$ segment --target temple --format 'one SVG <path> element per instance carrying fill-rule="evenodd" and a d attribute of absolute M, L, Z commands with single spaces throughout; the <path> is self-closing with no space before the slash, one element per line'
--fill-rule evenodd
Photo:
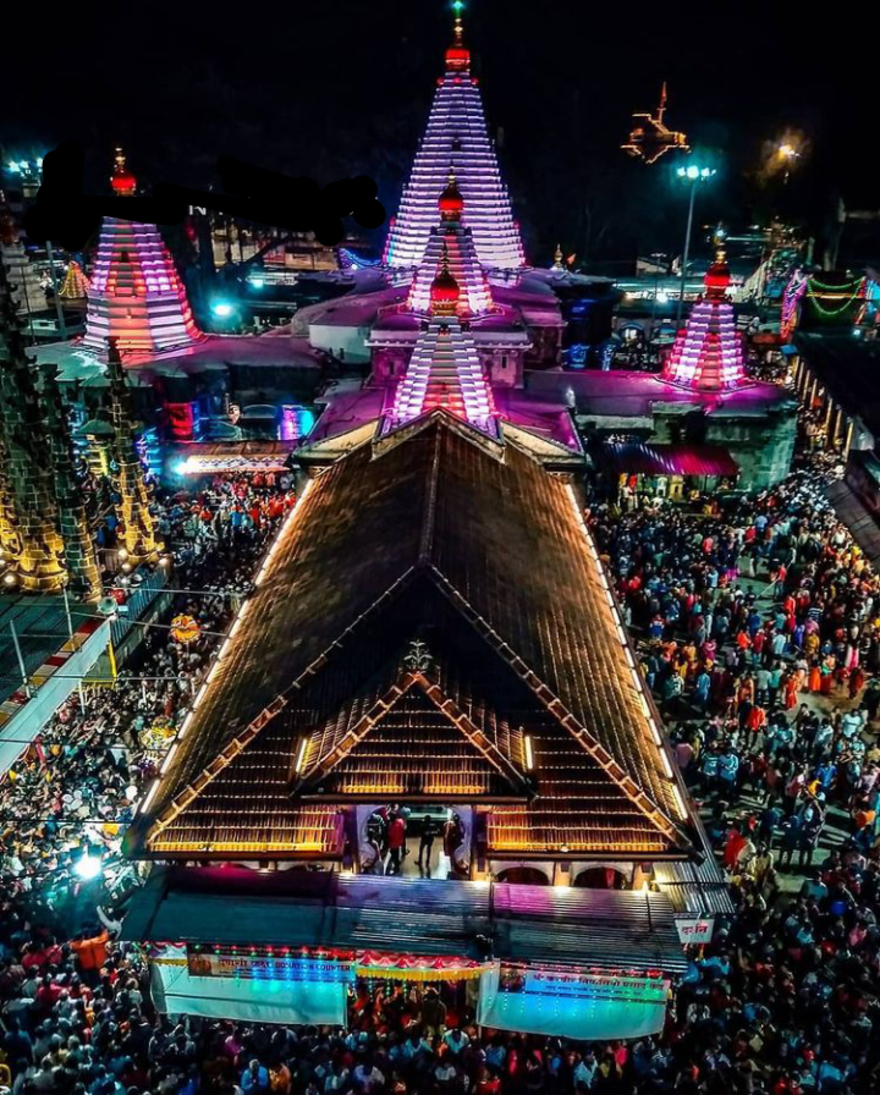
<path fill-rule="evenodd" d="M 203 337 L 197 329 L 185 291 L 172 259 L 155 225 L 142 224 L 111 217 L 104 217 L 96 257 L 89 285 L 86 330 L 82 344 L 105 355 L 109 336 L 116 337 L 121 353 L 153 354 L 190 347 Z M 111 184 L 118 197 L 134 195 L 137 180 L 127 168 L 124 154 L 118 149 Z"/>
<path fill-rule="evenodd" d="M 519 269 L 524 265 L 524 254 L 518 226 L 513 219 L 510 199 L 501 177 L 496 154 L 488 135 L 478 83 L 470 71 L 470 51 L 464 46 L 460 10 L 457 10 L 453 45 L 447 50 L 444 76 L 439 79 L 424 138 L 416 155 L 409 181 L 404 188 L 397 217 L 392 223 L 383 259 L 389 267 L 414 267 L 422 260 L 435 219 L 436 196 L 443 189 L 449 170 L 453 167 L 467 206 L 466 222 L 472 231 L 479 260 L 486 268 Z"/>
<path fill-rule="evenodd" d="M 222 948 L 246 947 L 261 960 L 284 942 L 306 960 L 320 946 L 356 971 L 381 964 L 383 977 L 478 977 L 483 1023 L 523 1030 L 563 1032 L 555 1004 L 537 988 L 505 1019 L 498 995 L 499 961 L 534 979 L 578 980 L 576 1016 L 585 1037 L 610 1035 L 608 1014 L 594 1011 L 601 979 L 634 979 L 610 991 L 621 1009 L 633 991 L 658 995 L 683 968 L 678 939 L 683 923 L 728 908 L 728 899 L 669 751 L 570 478 L 549 472 L 518 442 L 494 442 L 456 413 L 442 407 L 391 433 L 359 446 L 310 478 L 258 574 L 256 593 L 245 602 L 128 836 L 128 854 L 165 863 L 135 900 L 124 934 L 153 944 L 157 984 L 172 998 L 213 997 L 201 980 Z M 382 858 L 372 836 L 373 815 L 395 803 L 408 809 L 413 833 L 430 816 L 445 820 L 442 859 L 426 873 L 407 860 L 399 877 L 382 877 Z M 267 1006 L 288 1007 L 267 982 L 237 990 L 234 1012 L 227 992 L 217 1014 L 262 1015 Z M 656 1029 L 663 1013 L 629 1007 L 616 1018 L 614 1030 Z M 327 974 L 314 974 L 325 1007 L 344 1015 L 344 993 Z M 297 1021 L 342 1021 L 328 1015 L 297 997 Z M 384 923 L 382 938 L 364 932 L 371 916 Z M 316 898 L 325 912 L 313 919 Z"/>

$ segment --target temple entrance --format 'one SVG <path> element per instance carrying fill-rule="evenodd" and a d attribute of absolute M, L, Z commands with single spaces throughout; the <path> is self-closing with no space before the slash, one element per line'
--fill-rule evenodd
<path fill-rule="evenodd" d="M 612 867 L 597 866 L 580 871 L 573 883 L 574 887 L 582 888 L 609 889 L 615 890 L 628 888 L 627 881 L 624 875 L 618 870 Z"/>
<path fill-rule="evenodd" d="M 378 971 L 372 976 L 358 976 L 353 993 L 350 989 L 348 1012 L 350 1030 L 389 1034 L 396 1033 L 405 1038 L 409 1030 L 418 1031 L 420 1037 L 431 1037 L 442 1032 L 442 1028 L 463 1027 L 473 1022 L 476 1015 L 480 981 L 478 971 L 450 969 L 444 977 L 438 978 L 425 971 L 401 970 Z"/>
<path fill-rule="evenodd" d="M 361 872 L 408 878 L 439 879 L 460 878 L 466 876 L 470 855 L 470 809 L 429 803 L 396 804 L 366 809 L 360 826 Z"/>
<path fill-rule="evenodd" d="M 523 866 L 505 869 L 498 873 L 497 881 L 503 883 L 537 885 L 549 885 L 550 881 L 546 874 L 538 868 Z"/>

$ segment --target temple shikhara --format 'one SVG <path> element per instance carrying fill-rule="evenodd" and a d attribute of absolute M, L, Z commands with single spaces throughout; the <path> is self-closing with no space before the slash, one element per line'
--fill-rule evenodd
<path fill-rule="evenodd" d="M 120 352 L 152 354 L 189 347 L 202 337 L 196 326 L 177 270 L 156 226 L 132 222 L 113 217 L 104 217 L 97 252 L 88 290 L 88 306 L 84 346 L 105 353 L 109 337 L 117 338 Z M 118 197 L 133 196 L 137 185 L 136 179 L 127 168 L 124 154 L 118 149 L 111 184 Z"/>
<path fill-rule="evenodd" d="M 297 504 L 283 524 L 127 837 L 127 854 L 156 865 L 126 918 L 122 936 L 150 946 L 155 999 L 162 1010 L 286 1022 L 344 1024 L 348 989 L 358 982 L 437 981 L 472 998 L 483 1026 L 591 1038 L 629 1037 L 661 1029 L 669 984 L 685 970 L 682 941 L 698 939 L 731 904 L 630 646 L 612 587 L 584 519 L 578 477 L 586 461 L 574 424 L 574 397 L 541 396 L 523 382 L 527 368 L 559 358 L 566 294 L 600 290 L 556 263 L 550 271 L 527 268 L 457 17 L 454 39 L 379 274 L 371 272 L 347 296 L 300 310 L 291 334 L 370 365 L 366 383 L 336 392 L 297 455 L 303 478 Z M 736 387 L 742 378 L 719 266 L 663 374 L 643 381 L 694 400 Z M 413 847 L 388 877 L 374 822 L 389 810 L 406 815 L 414 835 L 436 824 L 438 859 L 417 870 Z"/>
<path fill-rule="evenodd" d="M 748 384 L 745 368 L 743 339 L 736 328 L 733 306 L 725 294 L 731 279 L 723 251 L 719 251 L 705 278 L 706 293 L 693 306 L 684 329 L 680 331 L 666 360 L 661 375 L 662 379 L 695 391 L 716 392 L 734 389 Z"/>
<path fill-rule="evenodd" d="M 502 179 L 495 151 L 487 131 L 478 80 L 470 73 L 470 51 L 464 46 L 461 16 L 456 12 L 454 43 L 446 52 L 445 73 L 439 80 L 424 137 L 417 152 L 409 181 L 404 189 L 398 213 L 391 226 L 385 250 L 385 262 L 392 267 L 414 267 L 422 260 L 434 222 L 434 204 L 451 167 L 455 169 L 461 191 L 468 206 L 468 220 L 480 261 L 489 268 L 518 269 L 526 264 L 518 226 L 513 219 L 510 199 Z"/>

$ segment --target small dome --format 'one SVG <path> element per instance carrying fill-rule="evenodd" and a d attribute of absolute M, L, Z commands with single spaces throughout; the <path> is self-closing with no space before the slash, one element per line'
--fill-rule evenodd
<path fill-rule="evenodd" d="M 446 66 L 447 70 L 456 71 L 463 71 L 469 69 L 470 63 L 470 50 L 458 45 L 454 45 L 446 51 Z"/>
<path fill-rule="evenodd" d="M 458 282 L 448 270 L 440 271 L 432 282 L 431 289 L 431 299 L 437 301 L 458 301 L 460 294 L 460 288 Z"/>
<path fill-rule="evenodd" d="M 441 194 L 438 203 L 439 210 L 443 219 L 457 219 L 461 216 L 464 205 L 463 197 L 457 185 L 454 175 L 450 173 L 448 184 Z"/>
<path fill-rule="evenodd" d="M 117 148 L 116 153 L 114 171 L 111 177 L 111 186 L 115 194 L 122 196 L 134 195 L 137 184 L 136 177 L 126 168 L 126 158 L 121 149 Z"/>
<path fill-rule="evenodd" d="M 445 266 L 436 276 L 431 284 L 430 295 L 432 312 L 436 314 L 453 314 L 460 298 L 460 288 L 458 282 Z"/>
<path fill-rule="evenodd" d="M 704 279 L 704 283 L 708 295 L 715 298 L 724 296 L 731 280 L 731 274 L 723 251 L 718 251 L 714 262 L 708 269 Z"/>
<path fill-rule="evenodd" d="M 126 171 L 121 174 L 114 174 L 111 178 L 111 185 L 115 193 L 119 195 L 129 195 L 133 194 L 136 188 L 136 179 L 131 173 Z"/>

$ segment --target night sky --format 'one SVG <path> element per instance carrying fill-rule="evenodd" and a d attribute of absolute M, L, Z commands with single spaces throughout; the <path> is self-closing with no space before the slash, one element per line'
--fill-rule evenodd
<path fill-rule="evenodd" d="M 518 0 L 470 0 L 464 28 L 481 82 L 490 126 L 496 138 L 502 130 L 502 164 L 533 261 L 548 260 L 557 239 L 569 250 L 606 260 L 669 245 L 683 218 L 683 194 L 671 182 L 670 156 L 651 169 L 629 160 L 620 150 L 632 111 L 654 109 L 662 79 L 669 80 L 668 123 L 719 159 L 719 179 L 701 199 L 702 220 L 722 217 L 737 229 L 773 206 L 820 223 L 837 188 L 854 208 L 880 206 L 880 190 L 869 167 L 873 126 L 870 28 L 831 7 L 812 17 L 807 6 L 764 4 L 523 3 Z M 372 174 L 389 212 L 394 212 L 451 35 L 451 14 L 444 0 L 328 0 L 318 4 L 240 5 L 238 11 L 206 3 L 75 5 L 75 14 L 40 18 L 38 35 L 24 5 L 4 18 L 8 40 L 18 47 L 5 50 L 0 138 L 4 159 L 37 153 L 68 137 L 85 144 L 89 188 L 105 189 L 114 143 L 124 144 L 131 166 L 144 184 L 160 179 L 204 187 L 214 181 L 213 162 L 222 153 L 324 182 L 347 175 Z M 811 147 L 784 194 L 755 180 L 763 141 L 778 138 L 788 126 L 806 133 Z"/>

